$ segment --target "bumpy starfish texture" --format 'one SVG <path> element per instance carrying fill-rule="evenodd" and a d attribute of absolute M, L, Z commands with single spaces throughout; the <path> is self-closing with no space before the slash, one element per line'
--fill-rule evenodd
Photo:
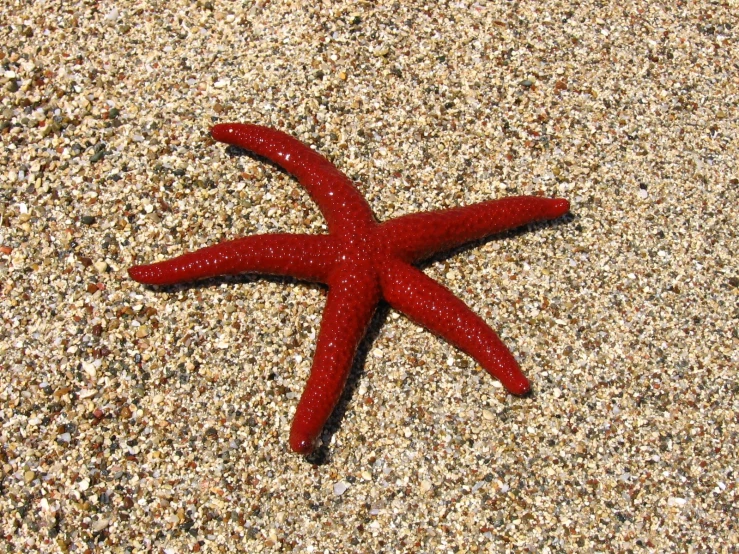
<path fill-rule="evenodd" d="M 531 389 L 516 360 L 492 329 L 449 290 L 424 274 L 412 264 L 465 243 L 533 222 L 558 218 L 569 211 L 569 201 L 527 196 L 505 198 L 453 209 L 411 214 L 378 224 L 367 202 L 346 176 L 322 156 L 293 137 L 275 129 L 249 124 L 218 124 L 210 130 L 213 138 L 265 157 L 295 176 L 319 207 L 327 222 L 328 235 L 270 234 L 249 236 L 215 245 L 162 262 L 131 267 L 128 274 L 135 280 L 149 285 L 166 285 L 228 274 L 251 273 L 280 275 L 327 284 L 329 289 L 310 376 L 296 410 L 290 433 L 290 446 L 296 453 L 310 454 L 341 395 L 357 349 L 378 303 L 383 297 L 390 306 L 468 354 L 513 394 L 524 395 Z"/>

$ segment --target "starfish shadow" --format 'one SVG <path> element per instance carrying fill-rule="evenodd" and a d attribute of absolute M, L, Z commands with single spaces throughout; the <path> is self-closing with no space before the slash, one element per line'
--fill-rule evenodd
<path fill-rule="evenodd" d="M 325 426 L 322 432 L 322 444 L 309 455 L 303 458 L 308 463 L 318 466 L 326 465 L 331 462 L 329 445 L 333 436 L 339 431 L 342 421 L 355 393 L 363 374 L 367 356 L 372 345 L 379 335 L 384 324 L 390 312 L 390 306 L 384 301 L 380 301 L 363 338 L 358 347 L 350 373 L 340 399 Z M 284 285 L 300 285 L 328 291 L 324 284 L 302 281 L 291 277 L 253 274 L 220 276 L 191 282 L 168 286 L 149 286 L 149 288 L 173 293 L 179 291 L 206 289 L 226 283 L 238 285 L 249 284 L 259 281 L 268 282 Z"/>
<path fill-rule="evenodd" d="M 454 257 L 478 248 L 487 244 L 522 236 L 540 229 L 554 227 L 563 224 L 570 224 L 577 218 L 572 212 L 565 215 L 555 220 L 548 220 L 530 224 L 514 229 L 486 237 L 482 239 L 464 244 L 454 249 L 446 251 L 423 261 L 416 266 L 420 269 L 423 270 L 435 264 L 447 261 Z M 533 383 L 528 393 L 518 398 L 532 398 L 536 396 L 536 391 Z"/>
<path fill-rule="evenodd" d="M 390 308 L 378 302 L 383 296 L 390 305 L 469 355 L 498 380 L 512 394 L 525 395 L 531 387 L 515 357 L 486 322 L 450 290 L 412 265 L 423 268 L 484 244 L 489 240 L 501 240 L 532 229 L 524 224 L 561 217 L 571 208 L 568 199 L 519 195 L 392 219 L 382 224 L 377 222 L 366 198 L 350 177 L 310 146 L 277 129 L 252 124 L 224 123 L 211 128 L 211 138 L 229 145 L 225 154 L 230 157 L 246 156 L 264 166 L 295 177 L 323 216 L 328 233 L 324 236 L 301 233 L 263 233 L 216 245 L 160 262 L 131 266 L 128 276 L 143 284 L 172 284 L 211 278 L 176 290 L 210 287 L 214 284 L 248 284 L 258 279 L 281 284 L 296 284 L 302 280 L 331 283 L 314 348 L 312 370 L 296 408 L 290 434 L 290 449 L 307 456 L 324 435 L 329 445 L 354 395 L 371 347 L 387 317 Z M 281 334 L 270 337 L 274 347 L 289 353 L 297 338 L 285 342 Z M 320 464 L 329 463 L 328 446 L 308 460 Z M 488 239 L 482 238 L 517 226 L 523 228 Z M 501 269 L 494 264 L 483 272 L 495 276 Z M 261 188 L 270 188 L 270 177 L 257 180 Z M 262 327 L 257 319 L 249 336 L 254 336 Z M 289 275 L 293 277 L 264 277 L 259 274 Z M 282 372 L 279 368 L 272 369 L 269 379 Z M 469 291 L 459 282 L 454 287 Z M 543 265 L 548 258 L 538 257 Z"/>
<path fill-rule="evenodd" d="M 367 356 L 373 344 L 380 334 L 390 312 L 390 307 L 383 299 L 379 304 L 369 324 L 366 332 L 359 346 L 342 395 L 322 431 L 322 443 L 314 452 L 304 458 L 305 462 L 317 466 L 327 465 L 331 463 L 330 445 L 333 437 L 339 430 L 344 417 L 350 405 L 364 373 Z M 262 275 L 245 273 L 238 275 L 227 275 L 170 286 L 152 286 L 151 288 L 172 292 L 184 290 L 193 290 L 213 287 L 225 283 L 241 285 L 262 281 L 285 285 L 299 285 L 318 288 L 327 291 L 327 287 L 323 284 L 304 281 L 287 276 Z M 570 223 L 576 219 L 571 213 L 557 219 L 531 224 L 465 244 L 427 259 L 416 265 L 422 270 L 436 263 L 443 262 L 489 243 L 517 237 L 539 229 Z M 535 396 L 533 388 L 525 397 L 529 398 Z M 246 156 L 259 158 L 247 151 Z M 275 165 L 278 170 L 283 170 Z"/>
<path fill-rule="evenodd" d="M 542 221 L 525 225 L 521 227 L 496 234 L 475 241 L 469 242 L 455 248 L 440 253 L 430 258 L 424 260 L 416 266 L 422 270 L 436 263 L 446 261 L 454 257 L 487 244 L 507 240 L 525 235 L 536 230 L 558 226 L 562 224 L 569 224 L 575 220 L 575 216 L 571 212 L 557 219 Z"/>
<path fill-rule="evenodd" d="M 345 414 L 351 403 L 364 371 L 367 357 L 373 344 L 380 334 L 390 312 L 390 307 L 385 301 L 381 301 L 378 306 L 369 324 L 366 332 L 359 346 L 344 389 L 338 403 L 324 427 L 321 435 L 322 443 L 314 452 L 304 459 L 312 465 L 325 465 L 331 462 L 329 445 L 334 435 L 340 428 Z"/>
<path fill-rule="evenodd" d="M 261 165 L 269 167 L 275 171 L 284 175 L 289 176 L 291 175 L 285 169 L 269 159 L 252 152 L 230 144 L 224 151 L 230 158 L 248 158 L 256 162 Z"/>
<path fill-rule="evenodd" d="M 332 438 L 339 429 L 344 416 L 352 400 L 364 371 L 367 355 L 371 349 L 371 346 L 378 337 L 391 309 L 385 301 L 381 301 L 370 323 L 366 334 L 359 346 L 347 383 L 338 403 L 322 432 L 322 444 L 310 455 L 305 458 L 306 462 L 318 466 L 330 464 L 331 460 L 329 446 Z M 416 266 L 422 270 L 438 262 L 442 262 L 491 242 L 500 241 L 520 236 L 539 229 L 555 226 L 564 223 L 569 225 L 575 218 L 572 214 L 568 214 L 558 219 L 531 224 L 519 228 L 465 244 L 461 246 L 425 260 Z M 535 391 L 533 387 L 524 397 L 531 398 L 535 396 Z"/>

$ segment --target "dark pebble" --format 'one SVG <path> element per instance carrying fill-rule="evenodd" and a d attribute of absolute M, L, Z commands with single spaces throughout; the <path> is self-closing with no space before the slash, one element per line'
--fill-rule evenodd
<path fill-rule="evenodd" d="M 205 437 L 212 440 L 216 439 L 218 436 L 217 430 L 213 427 L 209 427 L 205 432 Z"/>

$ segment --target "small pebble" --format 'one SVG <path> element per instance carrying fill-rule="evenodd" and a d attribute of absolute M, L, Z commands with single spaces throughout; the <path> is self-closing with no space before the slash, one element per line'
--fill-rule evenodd
<path fill-rule="evenodd" d="M 346 490 L 350 487 L 349 483 L 345 481 L 339 481 L 333 485 L 333 492 L 335 496 L 339 496 L 343 495 Z"/>
<path fill-rule="evenodd" d="M 100 519 L 93 522 L 93 523 L 91 527 L 93 531 L 93 532 L 97 532 L 101 531 L 110 525 L 110 520 L 106 519 Z"/>

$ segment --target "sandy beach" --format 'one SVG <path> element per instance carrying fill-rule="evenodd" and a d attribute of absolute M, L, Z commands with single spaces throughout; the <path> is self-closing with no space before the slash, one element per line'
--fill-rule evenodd
<path fill-rule="evenodd" d="M 422 8 L 411 2 L 154 2 L 0 3 L 0 541 L 2 552 L 539 553 L 737 553 L 738 515 L 739 351 L 739 6 L 735 1 L 657 2 L 445 2 Z M 129 279 L 126 269 L 241 236 L 263 233 L 327 233 L 326 222 L 297 180 L 266 162 L 211 140 L 209 127 L 229 120 L 278 127 L 319 151 L 355 182 L 379 220 L 520 194 L 568 198 L 571 214 L 465 246 L 421 266 L 426 274 L 449 288 L 492 327 L 515 355 L 534 390 L 528 397 L 511 396 L 469 356 L 381 303 L 317 454 L 305 460 L 287 446 L 292 417 L 310 369 L 326 297 L 324 285 L 242 274 L 169 287 L 147 287 Z"/>

